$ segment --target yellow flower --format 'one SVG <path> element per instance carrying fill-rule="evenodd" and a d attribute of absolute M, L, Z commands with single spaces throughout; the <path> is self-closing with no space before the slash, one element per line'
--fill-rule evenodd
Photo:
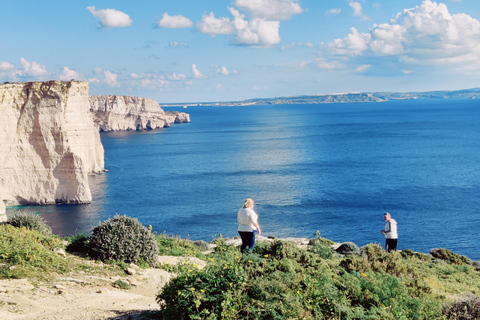
<path fill-rule="evenodd" d="M 267 254 L 265 254 L 264 257 L 266 258 L 270 255 Z"/>
<path fill-rule="evenodd" d="M 368 276 L 364 273 L 360 274 L 363 276 L 361 277 L 366 277 Z"/>
<path fill-rule="evenodd" d="M 252 261 L 250 260 L 247 261 L 250 263 L 252 263 Z"/>
<path fill-rule="evenodd" d="M 203 293 L 205 292 L 203 289 L 199 290 Z"/>
<path fill-rule="evenodd" d="M 197 265 L 195 264 L 192 266 L 197 267 Z"/>
<path fill-rule="evenodd" d="M 178 291 L 178 295 L 181 295 L 181 291 Z"/>
<path fill-rule="evenodd" d="M 297 294 L 300 294 L 300 291 L 297 291 Z"/>
<path fill-rule="evenodd" d="M 192 272 L 192 270 L 188 270 L 188 272 Z"/>
<path fill-rule="evenodd" d="M 234 258 L 236 259 L 241 259 L 238 257 L 238 256 Z"/>
<path fill-rule="evenodd" d="M 229 285 L 232 286 L 233 284 L 233 282 L 230 282 Z"/>
<path fill-rule="evenodd" d="M 191 290 L 192 292 L 195 291 L 195 288 L 192 287 Z"/>

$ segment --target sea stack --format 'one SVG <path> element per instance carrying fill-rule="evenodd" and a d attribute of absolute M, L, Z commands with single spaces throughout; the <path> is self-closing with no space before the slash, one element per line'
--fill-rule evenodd
<path fill-rule="evenodd" d="M 59 203 L 74 204 L 90 203 L 92 198 L 87 175 L 104 172 L 104 152 L 99 133 L 93 122 L 88 98 L 89 88 L 87 82 L 73 81 L 49 81 L 47 82 L 7 83 L 0 85 L 0 202 L 10 205 L 28 205 L 32 204 L 43 205 Z"/>

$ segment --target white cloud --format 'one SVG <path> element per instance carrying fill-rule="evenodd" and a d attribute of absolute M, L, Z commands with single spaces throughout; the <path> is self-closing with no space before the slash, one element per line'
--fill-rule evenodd
<path fill-rule="evenodd" d="M 352 27 L 351 32 L 346 38 L 342 39 L 336 39 L 331 43 L 329 43 L 329 47 L 333 50 L 334 53 L 344 55 L 348 55 L 355 56 L 359 55 L 366 50 L 367 50 L 371 41 L 371 34 L 365 33 L 359 33 L 356 28 Z"/>
<path fill-rule="evenodd" d="M 97 78 L 91 78 L 87 80 L 89 81 L 87 82 L 92 83 L 100 83 L 100 80 Z"/>
<path fill-rule="evenodd" d="M 319 58 L 315 60 L 316 65 L 321 69 L 330 70 L 343 69 L 344 67 L 345 66 L 341 63 L 335 60 L 331 61 L 327 61 L 323 58 Z"/>
<path fill-rule="evenodd" d="M 119 86 L 119 84 L 117 81 L 117 79 L 118 75 L 114 73 L 107 70 L 105 70 L 104 73 L 105 78 L 104 82 L 107 83 L 108 86 L 113 87 Z"/>
<path fill-rule="evenodd" d="M 79 80 L 83 77 L 77 72 L 68 68 L 69 67 L 65 67 L 64 66 L 63 71 L 59 78 L 61 79 L 59 80 L 73 80 L 71 79 Z"/>
<path fill-rule="evenodd" d="M 203 79 L 207 77 L 198 70 L 196 65 L 194 64 L 192 64 L 191 67 L 192 73 L 194 78 L 199 79 Z"/>
<path fill-rule="evenodd" d="M 95 17 L 99 18 L 100 22 L 99 26 L 106 29 L 110 28 L 121 27 L 126 27 L 131 25 L 132 21 L 128 15 L 120 11 L 113 9 L 102 9 L 98 10 L 93 6 L 88 6 L 86 9 Z"/>
<path fill-rule="evenodd" d="M 10 63 L 6 62 L 0 62 L 0 72 L 11 71 L 15 69 L 14 65 Z"/>
<path fill-rule="evenodd" d="M 229 18 L 226 17 L 222 18 L 215 18 L 213 12 L 208 15 L 204 14 L 202 18 L 202 22 L 197 22 L 197 28 L 203 33 L 210 34 L 208 35 L 214 36 L 220 34 L 234 34 L 235 30 Z"/>
<path fill-rule="evenodd" d="M 303 10 L 297 1 L 287 0 L 235 0 L 234 3 L 238 8 L 248 11 L 252 18 L 258 18 L 272 20 L 289 20 L 294 15 L 299 14 L 303 12 Z"/>
<path fill-rule="evenodd" d="M 353 16 L 357 16 L 362 18 L 362 20 L 369 20 L 371 19 L 367 16 L 363 14 L 363 10 L 362 6 L 359 2 L 351 1 L 349 2 L 349 6 L 353 8 L 354 12 Z"/>
<path fill-rule="evenodd" d="M 335 16 L 340 14 L 341 12 L 341 8 L 333 8 L 328 10 L 324 13 L 327 15 L 335 15 Z"/>
<path fill-rule="evenodd" d="M 187 86 L 192 86 L 193 85 L 193 81 L 186 81 L 183 83 Z"/>
<path fill-rule="evenodd" d="M 99 67 L 95 68 L 94 67 L 94 72 L 95 74 L 99 74 L 102 73 L 103 69 Z"/>
<path fill-rule="evenodd" d="M 186 42 L 171 41 L 168 45 L 167 48 L 188 48 L 188 43 Z"/>
<path fill-rule="evenodd" d="M 202 21 L 197 23 L 197 27 L 201 32 L 209 34 L 213 37 L 220 34 L 235 35 L 234 43 L 240 45 L 264 47 L 269 47 L 273 45 L 278 44 L 281 40 L 279 33 L 280 21 L 276 20 L 268 20 L 265 18 L 254 18 L 249 21 L 245 20 L 245 15 L 236 10 L 235 8 L 229 7 L 229 10 L 233 17 L 233 21 L 228 18 L 215 18 L 213 13 L 203 15 Z"/>
<path fill-rule="evenodd" d="M 230 74 L 230 71 L 225 67 L 227 66 L 223 66 L 219 67 L 217 65 L 217 68 L 216 73 L 221 75 L 225 75 L 225 76 Z"/>
<path fill-rule="evenodd" d="M 351 28 L 351 32 L 345 39 L 336 39 L 328 45 L 332 53 L 351 57 L 364 56 L 392 58 L 396 57 L 397 61 L 403 65 L 398 71 L 411 69 L 404 66 L 423 65 L 437 66 L 444 68 L 449 66 L 463 72 L 480 71 L 480 22 L 465 13 L 450 14 L 445 4 L 424 0 L 420 5 L 410 9 L 406 9 L 399 13 L 387 23 L 379 24 L 374 24 L 372 29 L 366 33 L 359 33 L 355 28 Z"/>
<path fill-rule="evenodd" d="M 158 22 L 158 26 L 164 28 L 188 28 L 192 26 L 193 24 L 191 20 L 181 15 L 170 16 L 166 11 L 163 15 L 162 19 Z"/>
<path fill-rule="evenodd" d="M 179 73 L 180 74 L 174 73 L 167 75 L 167 79 L 174 81 L 182 81 L 186 79 L 186 75 Z"/>
<path fill-rule="evenodd" d="M 49 75 L 50 74 L 47 70 L 45 66 L 38 63 L 34 61 L 32 61 L 32 63 L 28 62 L 25 58 L 21 57 L 20 62 L 22 65 L 24 69 L 24 71 L 19 72 L 19 75 L 24 76 L 28 76 L 36 78 Z"/>
<path fill-rule="evenodd" d="M 360 73 L 365 71 L 371 67 L 371 65 L 367 64 L 363 64 L 359 66 L 358 66 L 355 71 Z"/>
<path fill-rule="evenodd" d="M 133 79 L 137 79 L 141 77 L 139 75 L 135 73 L 131 73 L 130 77 Z"/>

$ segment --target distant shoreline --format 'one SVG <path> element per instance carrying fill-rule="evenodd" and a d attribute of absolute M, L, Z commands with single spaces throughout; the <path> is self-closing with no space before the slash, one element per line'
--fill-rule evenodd
<path fill-rule="evenodd" d="M 214 106 L 218 107 L 227 106 L 244 106 L 267 105 L 302 104 L 348 103 L 369 102 L 383 102 L 395 100 L 412 100 L 435 99 L 475 99 L 480 98 L 480 88 L 472 88 L 470 89 L 458 90 L 450 91 L 446 90 L 440 91 L 414 92 L 362 92 L 342 93 L 298 96 L 252 99 L 240 101 L 214 102 L 182 103 L 172 103 L 160 104 L 160 107 L 179 107 L 208 106 Z"/>

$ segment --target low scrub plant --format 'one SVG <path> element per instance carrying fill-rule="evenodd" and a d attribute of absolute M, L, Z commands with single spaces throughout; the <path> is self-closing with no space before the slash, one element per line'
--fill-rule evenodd
<path fill-rule="evenodd" d="M 159 252 L 157 242 L 153 234 L 136 219 L 125 216 L 116 215 L 115 217 L 97 225 L 92 231 L 89 241 L 89 253 L 92 258 L 104 261 L 115 260 L 130 263 L 136 263 L 143 260 L 146 263 L 152 266 L 156 263 L 156 258 Z"/>
<path fill-rule="evenodd" d="M 48 236 L 52 235 L 52 230 L 50 226 L 48 226 L 44 219 L 40 216 L 28 211 L 24 210 L 17 210 L 14 214 L 8 221 L 9 224 L 15 227 L 20 228 L 24 227 L 30 230 L 34 230 L 40 233 Z"/>
<path fill-rule="evenodd" d="M 87 235 L 83 233 L 79 233 L 79 234 L 71 236 L 68 236 L 64 238 L 68 243 L 66 250 L 71 253 L 78 252 L 83 254 L 87 254 L 89 249 L 88 244 L 89 239 Z"/>
<path fill-rule="evenodd" d="M 445 304 L 443 308 L 443 313 L 447 319 L 457 320 L 457 319 L 461 320 L 474 319 L 480 319 L 480 297 L 476 296 L 469 296 L 457 300 L 449 304 Z"/>
<path fill-rule="evenodd" d="M 447 261 L 453 264 L 459 265 L 468 264 L 470 263 L 470 259 L 462 255 L 457 254 L 449 250 L 444 248 L 439 248 L 441 249 L 432 249 L 430 253 L 435 258 Z"/>
<path fill-rule="evenodd" d="M 53 251 L 54 248 L 63 246 L 63 241 L 56 237 L 49 236 L 34 230 L 29 230 L 25 228 L 17 228 L 8 224 L 0 225 L 0 264 L 3 264 L 0 268 L 0 278 L 22 278 L 44 272 L 63 272 L 68 270 L 68 266 L 66 260 Z"/>

